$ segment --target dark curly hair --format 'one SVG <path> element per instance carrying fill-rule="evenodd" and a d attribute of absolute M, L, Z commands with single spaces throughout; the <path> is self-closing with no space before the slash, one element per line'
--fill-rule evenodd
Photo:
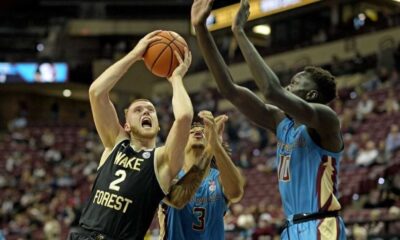
<path fill-rule="evenodd" d="M 324 104 L 326 104 L 330 102 L 334 99 L 335 99 L 337 95 L 336 92 L 336 85 L 335 78 L 330 72 L 319 67 L 312 66 L 308 66 L 304 68 L 304 72 L 310 77 L 310 79 L 316 83 L 318 90 L 321 93 L 319 97 L 319 101 Z"/>

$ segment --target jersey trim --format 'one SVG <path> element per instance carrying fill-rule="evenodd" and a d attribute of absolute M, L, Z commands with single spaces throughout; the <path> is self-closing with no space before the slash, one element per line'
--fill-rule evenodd
<path fill-rule="evenodd" d="M 101 167 L 105 164 L 110 156 L 114 151 L 116 147 L 120 145 L 123 141 L 130 140 L 129 138 L 126 138 L 122 139 L 118 142 L 116 143 L 107 156 L 108 157 L 103 156 L 103 154 L 100 160 L 99 165 L 97 168 L 97 171 L 99 171 Z M 103 158 L 104 157 L 104 162 L 102 162 Z M 103 153 L 104 155 L 104 151 L 105 151 L 104 149 Z"/>

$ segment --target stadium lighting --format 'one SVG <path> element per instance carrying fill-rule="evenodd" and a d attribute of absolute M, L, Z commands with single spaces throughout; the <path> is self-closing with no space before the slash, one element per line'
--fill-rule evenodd
<path fill-rule="evenodd" d="M 265 25 L 257 25 L 253 27 L 253 32 L 256 33 L 263 35 L 270 35 L 271 31 L 271 29 L 269 25 L 263 24 Z"/>
<path fill-rule="evenodd" d="M 36 49 L 38 52 L 42 52 L 44 49 L 44 44 L 43 43 L 39 43 L 36 45 Z"/>
<path fill-rule="evenodd" d="M 71 96 L 72 95 L 72 91 L 69 89 L 64 89 L 63 92 L 63 96 L 67 98 Z"/>
<path fill-rule="evenodd" d="M 378 179 L 378 184 L 383 185 L 385 183 L 385 179 L 381 177 Z"/>

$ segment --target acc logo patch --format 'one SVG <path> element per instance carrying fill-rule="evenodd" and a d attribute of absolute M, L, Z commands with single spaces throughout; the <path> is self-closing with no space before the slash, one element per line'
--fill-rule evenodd
<path fill-rule="evenodd" d="M 209 190 L 210 192 L 214 192 L 216 189 L 216 184 L 214 180 L 210 180 L 209 183 Z"/>
<path fill-rule="evenodd" d="M 142 155 L 142 156 L 144 159 L 148 159 L 150 157 L 151 153 L 149 152 L 144 152 Z"/>

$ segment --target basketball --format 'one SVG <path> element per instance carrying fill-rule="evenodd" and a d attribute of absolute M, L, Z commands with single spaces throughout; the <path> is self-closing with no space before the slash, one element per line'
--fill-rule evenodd
<path fill-rule="evenodd" d="M 178 33 L 171 31 L 162 31 L 155 36 L 161 37 L 161 39 L 151 43 L 147 49 L 143 57 L 146 67 L 155 75 L 161 77 L 167 77 L 171 76 L 176 67 L 180 64 L 173 51 L 177 51 L 183 60 L 184 58 L 184 48 L 188 46 L 186 42 Z"/>

